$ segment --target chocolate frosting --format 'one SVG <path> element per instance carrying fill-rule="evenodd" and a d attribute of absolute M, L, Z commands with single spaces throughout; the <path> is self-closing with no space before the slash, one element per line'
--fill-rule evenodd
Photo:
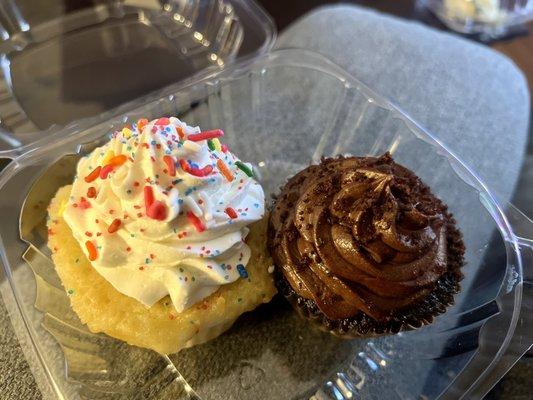
<path fill-rule="evenodd" d="M 284 276 L 298 295 L 314 301 L 327 318 L 334 320 L 349 318 L 361 312 L 378 321 L 386 321 L 398 310 L 414 304 L 430 293 L 435 283 L 447 270 L 446 208 L 412 172 L 394 162 L 388 153 L 378 158 L 341 157 L 333 159 L 323 159 L 321 164 L 310 166 L 291 178 L 282 190 L 270 217 L 269 232 L 269 247 L 275 263 L 281 268 Z"/>

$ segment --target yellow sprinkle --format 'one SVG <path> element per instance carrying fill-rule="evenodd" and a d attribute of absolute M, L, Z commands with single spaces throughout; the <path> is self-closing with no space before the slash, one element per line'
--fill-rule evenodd
<path fill-rule="evenodd" d="M 115 155 L 113 150 L 108 150 L 105 155 L 102 161 L 102 165 L 107 165 L 109 162 Z"/>
<path fill-rule="evenodd" d="M 62 200 L 60 205 L 58 213 L 58 215 L 60 218 L 63 214 L 65 210 L 67 205 L 67 201 Z"/>
<path fill-rule="evenodd" d="M 196 153 L 197 152 L 201 150 L 201 146 L 197 143 L 189 140 L 185 140 L 183 144 L 183 146 L 185 149 Z"/>
<path fill-rule="evenodd" d="M 132 131 L 128 128 L 126 127 L 122 129 L 122 134 L 124 138 L 129 139 L 131 137 Z"/>
<path fill-rule="evenodd" d="M 217 151 L 221 151 L 221 144 L 218 138 L 213 138 L 212 140 L 215 147 L 216 152 Z"/>

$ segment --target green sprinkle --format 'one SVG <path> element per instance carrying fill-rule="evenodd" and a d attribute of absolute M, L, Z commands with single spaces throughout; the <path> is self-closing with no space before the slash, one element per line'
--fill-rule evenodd
<path fill-rule="evenodd" d="M 69 296 L 73 294 L 74 292 L 74 290 L 72 289 L 68 289 L 67 293 L 68 293 Z"/>
<path fill-rule="evenodd" d="M 190 279 L 193 281 L 195 281 L 195 277 L 194 276 Z"/>
<path fill-rule="evenodd" d="M 236 161 L 235 164 L 238 168 L 244 172 L 248 177 L 253 177 L 253 171 L 247 166 L 243 163 L 239 161 Z"/>
<path fill-rule="evenodd" d="M 210 139 L 207 141 L 208 147 L 211 151 L 215 151 L 216 148 L 213 140 L 211 139 Z"/>
<path fill-rule="evenodd" d="M 79 263 L 79 258 L 76 258 L 75 263 Z"/>

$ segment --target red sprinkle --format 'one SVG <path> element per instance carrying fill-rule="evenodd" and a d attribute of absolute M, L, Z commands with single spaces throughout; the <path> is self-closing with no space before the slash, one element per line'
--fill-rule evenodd
<path fill-rule="evenodd" d="M 212 173 L 213 169 L 214 168 L 210 165 L 208 165 L 200 169 L 196 168 L 190 168 L 189 172 L 188 170 L 187 172 L 192 175 L 195 176 L 199 177 L 203 177 L 207 176 Z"/>
<path fill-rule="evenodd" d="M 214 130 L 206 131 L 195 134 L 192 134 L 188 135 L 187 139 L 193 141 L 198 141 L 211 139 L 220 137 L 224 135 L 224 132 L 220 129 L 216 129 Z"/>
<path fill-rule="evenodd" d="M 227 152 L 229 149 L 227 145 L 226 144 L 222 144 L 221 147 L 221 149 L 223 153 L 227 153 Z"/>
<path fill-rule="evenodd" d="M 169 118 L 165 117 L 161 118 L 159 118 L 155 123 L 155 125 L 169 125 L 170 123 L 170 122 Z"/>
<path fill-rule="evenodd" d="M 110 164 L 108 164 L 101 168 L 100 174 L 100 178 L 102 179 L 106 179 L 109 173 L 113 171 L 114 166 Z"/>
<path fill-rule="evenodd" d="M 197 168 L 193 168 L 188 164 L 186 160 L 180 158 L 179 162 L 182 169 L 186 172 L 194 176 L 200 177 L 204 177 L 207 176 L 212 173 L 213 169 L 212 165 L 207 165 L 201 169 Z"/>
<path fill-rule="evenodd" d="M 132 251 L 131 250 L 131 247 L 127 247 L 126 250 L 128 252 Z"/>
<path fill-rule="evenodd" d="M 187 217 L 189 221 L 195 228 L 198 232 L 203 232 L 205 229 L 205 227 L 201 220 L 195 215 L 190 211 L 187 212 Z"/>
<path fill-rule="evenodd" d="M 84 210 L 91 208 L 91 203 L 87 201 L 84 197 L 82 197 L 80 198 L 79 207 Z"/>
<path fill-rule="evenodd" d="M 167 210 L 165 204 L 159 201 L 154 201 L 150 206 L 146 213 L 148 217 L 149 217 L 156 220 L 163 220 L 166 218 L 167 214 Z"/>
<path fill-rule="evenodd" d="M 92 187 L 92 186 L 88 188 L 87 193 L 87 197 L 90 198 L 95 198 L 97 193 L 95 187 Z"/>
<path fill-rule="evenodd" d="M 225 213 L 232 219 L 236 219 L 238 216 L 236 212 L 232 207 L 229 207 L 225 209 Z"/>
<path fill-rule="evenodd" d="M 95 246 L 91 241 L 87 241 L 85 244 L 88 252 L 89 260 L 91 261 L 95 261 L 97 257 L 97 250 Z"/>
<path fill-rule="evenodd" d="M 167 155 L 166 154 L 163 158 L 163 160 L 167 167 L 167 171 L 170 176 L 174 177 L 176 174 L 176 169 L 174 160 L 171 156 Z"/>
<path fill-rule="evenodd" d="M 83 179 L 88 183 L 92 182 L 95 180 L 100 176 L 101 167 L 99 166 L 96 168 Z"/>
<path fill-rule="evenodd" d="M 182 159 L 180 159 L 179 162 L 180 165 L 183 170 L 187 172 L 190 170 L 190 167 L 186 160 Z"/>
<path fill-rule="evenodd" d="M 87 231 L 85 233 L 86 236 L 90 237 L 94 236 L 93 235 L 91 232 Z"/>
<path fill-rule="evenodd" d="M 109 225 L 108 229 L 108 233 L 114 233 L 120 228 L 121 224 L 121 220 L 119 219 L 114 219 L 110 225 Z"/>
<path fill-rule="evenodd" d="M 150 186 L 145 186 L 144 189 L 144 198 L 146 214 L 148 211 L 151 205 L 153 204 L 154 200 L 153 188 Z"/>

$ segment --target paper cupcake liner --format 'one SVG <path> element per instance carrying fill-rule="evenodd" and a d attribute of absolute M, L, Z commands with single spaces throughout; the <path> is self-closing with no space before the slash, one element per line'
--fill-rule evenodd
<path fill-rule="evenodd" d="M 448 246 L 449 256 L 448 260 L 449 270 L 436 282 L 432 291 L 420 301 L 404 309 L 396 311 L 388 321 L 382 322 L 373 319 L 362 312 L 353 317 L 340 320 L 331 320 L 324 315 L 313 300 L 303 298 L 295 292 L 283 275 L 280 268 L 276 268 L 275 282 L 278 290 L 301 316 L 306 319 L 319 329 L 339 337 L 348 339 L 373 337 L 413 330 L 432 323 L 435 317 L 446 312 L 446 308 L 454 304 L 454 295 L 459 292 L 460 287 L 459 283 L 462 278 L 460 269 L 464 264 L 464 247 L 461 234 L 455 226 L 455 222 L 450 215 L 448 221 Z"/>

